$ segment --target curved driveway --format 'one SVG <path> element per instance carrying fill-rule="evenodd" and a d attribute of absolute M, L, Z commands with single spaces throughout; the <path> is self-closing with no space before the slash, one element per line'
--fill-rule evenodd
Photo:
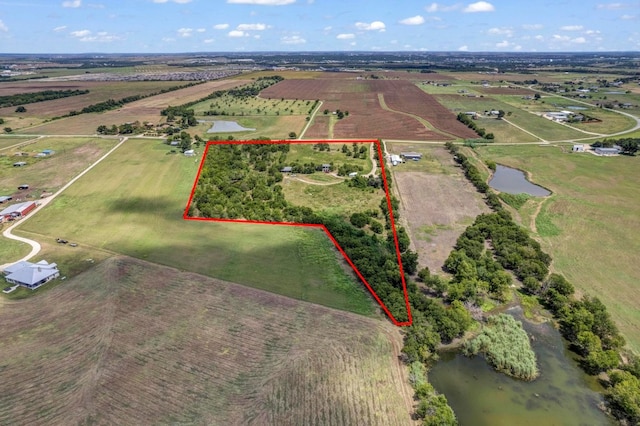
<path fill-rule="evenodd" d="M 27 255 L 20 259 L 0 266 L 0 270 L 3 270 L 7 267 L 15 263 L 22 261 L 26 261 L 37 255 L 41 249 L 41 245 L 36 241 L 12 234 L 12 230 L 23 223 L 51 202 L 65 190 L 107 157 L 129 139 L 126 137 L 121 137 L 119 143 L 79 174 L 57 191 L 57 192 L 43 200 L 29 215 L 18 221 L 17 221 L 5 230 L 3 231 L 2 235 L 7 238 L 25 243 L 31 245 L 31 251 Z"/>

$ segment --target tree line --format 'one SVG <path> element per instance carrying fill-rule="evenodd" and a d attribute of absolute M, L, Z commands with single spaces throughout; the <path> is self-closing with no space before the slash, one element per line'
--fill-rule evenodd
<path fill-rule="evenodd" d="M 634 156 L 637 152 L 640 147 L 640 138 L 622 138 L 617 140 L 606 139 L 602 141 L 598 141 L 591 144 L 591 148 L 605 147 L 609 148 L 615 145 L 620 146 L 622 154 Z"/>
<path fill-rule="evenodd" d="M 473 130 L 482 138 L 489 140 L 493 140 L 495 137 L 493 133 L 486 133 L 486 129 L 478 127 L 475 121 L 470 117 L 466 114 L 461 112 L 457 116 L 457 120 L 464 124 L 468 127 Z"/>
<path fill-rule="evenodd" d="M 30 93 L 23 93 L 4 96 L 0 96 L 0 108 L 5 107 L 9 107 L 39 102 L 86 94 L 88 94 L 90 90 L 47 90 L 43 91 Z"/>

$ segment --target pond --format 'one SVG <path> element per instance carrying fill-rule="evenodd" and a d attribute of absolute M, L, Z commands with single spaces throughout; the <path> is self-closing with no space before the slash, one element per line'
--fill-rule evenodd
<path fill-rule="evenodd" d="M 540 375 L 534 382 L 523 382 L 494 371 L 481 356 L 470 358 L 454 352 L 443 352 L 440 360 L 429 373 L 429 381 L 438 391 L 446 396 L 461 425 L 481 426 L 486 425 L 617 425 L 597 407 L 604 400 L 597 390 L 599 386 L 593 378 L 583 373 L 572 358 L 559 333 L 550 323 L 530 324 L 523 320 L 520 307 L 507 311 L 523 322 L 524 327 L 535 339 L 532 344 L 537 356 Z"/>
<path fill-rule="evenodd" d="M 572 110 L 588 110 L 588 107 L 574 105 L 570 105 L 565 108 Z"/>
<path fill-rule="evenodd" d="M 207 130 L 207 133 L 228 133 L 235 132 L 252 131 L 257 130 L 253 128 L 246 128 L 234 121 L 213 121 L 211 128 Z M 199 121 L 202 122 L 208 122 L 206 121 Z"/>
<path fill-rule="evenodd" d="M 525 175 L 522 171 L 501 165 L 497 165 L 496 171 L 494 172 L 493 176 L 489 182 L 490 187 L 499 191 L 512 194 L 518 194 L 523 193 L 535 196 L 547 196 L 551 194 L 551 192 L 544 188 L 528 181 Z"/>

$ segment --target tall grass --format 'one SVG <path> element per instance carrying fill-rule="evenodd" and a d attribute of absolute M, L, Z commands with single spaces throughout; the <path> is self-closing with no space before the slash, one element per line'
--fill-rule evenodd
<path fill-rule="evenodd" d="M 497 370 L 511 376 L 525 380 L 534 380 L 539 374 L 535 354 L 531 347 L 528 336 L 522 327 L 522 323 L 511 316 L 506 314 L 500 314 L 489 318 L 481 333 L 473 339 L 465 343 L 463 347 L 463 353 L 468 356 L 472 356 L 482 352 L 489 363 Z"/>

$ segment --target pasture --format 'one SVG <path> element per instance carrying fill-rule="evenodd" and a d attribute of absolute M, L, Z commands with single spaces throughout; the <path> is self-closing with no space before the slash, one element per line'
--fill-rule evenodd
<path fill-rule="evenodd" d="M 402 340 L 396 328 L 387 322 L 332 309 L 126 257 L 113 257 L 37 298 L 3 304 L 0 308 L 1 367 L 3 379 L 0 383 L 0 424 L 214 424 L 237 425 L 291 424 L 332 424 L 411 425 L 412 392 L 408 385 L 406 368 L 398 360 Z"/>
<path fill-rule="evenodd" d="M 15 232 L 42 241 L 52 241 L 57 237 L 78 242 L 83 247 L 127 255 L 270 291 L 299 299 L 369 315 L 375 311 L 372 300 L 352 274 L 343 268 L 343 262 L 324 233 L 319 230 L 308 230 L 292 227 L 192 221 L 183 221 L 182 216 L 201 160 L 170 153 L 160 140 L 131 139 Z"/>
<path fill-rule="evenodd" d="M 554 258 L 553 269 L 562 274 L 582 293 L 598 296 L 605 304 L 632 349 L 640 351 L 640 300 L 637 295 L 637 284 L 640 277 L 640 264 L 630 260 L 634 253 L 640 252 L 640 241 L 637 237 L 640 231 L 640 190 L 635 179 L 639 158 L 626 156 L 610 157 L 599 157 L 589 154 L 573 154 L 558 147 L 527 147 L 484 146 L 476 149 L 482 158 L 528 171 L 535 182 L 553 191 L 553 195 L 544 201 L 538 214 L 528 206 L 532 201 L 525 203 L 526 217 L 532 217 L 537 234 L 544 248 Z"/>
<path fill-rule="evenodd" d="M 290 115 L 288 116 L 255 116 L 247 117 L 233 116 L 201 117 L 208 122 L 200 123 L 194 127 L 190 127 L 187 131 L 193 135 L 198 135 L 207 140 L 214 138 L 225 140 L 231 137 L 237 140 L 247 140 L 265 137 L 276 140 L 289 139 L 289 133 L 293 131 L 298 134 L 303 130 L 306 122 L 304 115 Z M 208 133 L 212 123 L 207 121 L 214 121 L 212 120 L 234 121 L 243 127 L 256 129 L 252 131 L 248 131 L 223 133 Z"/>
<path fill-rule="evenodd" d="M 0 156 L 0 193 L 5 195 L 15 194 L 14 198 L 28 195 L 39 196 L 42 191 L 54 192 L 99 158 L 118 142 L 116 138 L 53 138 L 40 138 L 25 146 L 8 149 L 2 152 L 3 156 Z M 35 155 L 45 149 L 50 149 L 56 151 L 52 156 L 36 158 Z M 16 189 L 19 184 L 30 184 L 30 191 L 17 193 Z M 18 160 L 27 162 L 27 166 L 16 168 L 11 165 Z M 29 154 L 27 156 L 14 156 L 17 152 Z"/>
<path fill-rule="evenodd" d="M 221 97 L 201 102 L 193 106 L 196 115 L 203 115 L 214 119 L 218 116 L 264 116 L 297 115 L 307 115 L 313 106 L 314 101 L 308 100 L 286 99 L 272 99 L 256 97 L 239 98 L 226 94 Z M 207 112 L 214 113 L 216 115 L 206 115 Z"/>

